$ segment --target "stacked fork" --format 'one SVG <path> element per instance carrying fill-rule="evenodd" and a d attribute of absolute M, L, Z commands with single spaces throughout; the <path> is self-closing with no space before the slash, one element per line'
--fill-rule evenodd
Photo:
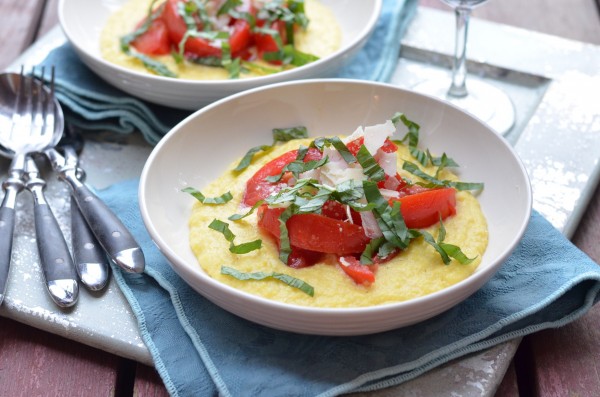
<path fill-rule="evenodd" d="M 0 304 L 4 297 L 10 262 L 15 216 L 15 206 L 17 195 L 25 188 L 33 194 L 36 236 L 40 262 L 50 296 L 58 306 L 69 307 L 76 303 L 79 290 L 77 276 L 89 290 L 99 290 L 106 285 L 108 274 L 106 255 L 116 264 L 129 273 L 144 271 L 145 263 L 143 252 L 131 234 L 114 214 L 80 179 L 83 172 L 79 169 L 76 152 L 64 147 L 62 155 L 55 148 L 63 133 L 64 121 L 61 107 L 54 95 L 54 68 L 52 70 L 48 89 L 44 85 L 44 67 L 39 80 L 24 75 L 22 67 L 20 75 L 8 74 L 0 76 L 0 154 L 12 158 L 9 176 L 3 184 L 5 195 L 0 208 Z M 72 221 L 71 225 L 72 245 L 76 264 L 75 268 L 64 237 L 43 193 L 46 183 L 41 177 L 33 158 L 34 154 L 45 154 L 61 179 L 70 185 L 72 198 L 71 205 Z M 8 102 L 15 105 L 10 110 L 1 104 Z"/>
<path fill-rule="evenodd" d="M 33 194 L 36 239 L 40 262 L 48 290 L 52 299 L 59 307 L 69 307 L 76 303 L 79 291 L 77 278 L 69 250 L 60 228 L 44 195 L 45 182 L 41 177 L 32 155 L 56 144 L 63 132 L 62 112 L 54 100 L 53 83 L 49 93 L 41 83 L 30 77 L 25 77 L 22 68 L 20 75 L 8 75 L 13 84 L 14 104 L 9 128 L 3 128 L 0 134 L 0 146 L 3 153 L 13 157 L 8 178 L 3 184 L 5 195 L 0 208 L 0 222 L 3 226 L 0 230 L 0 243 L 4 249 L 0 250 L 0 302 L 3 298 L 10 264 L 15 216 L 15 206 L 17 196 L 24 187 Z M 50 80 L 54 81 L 54 69 Z"/>

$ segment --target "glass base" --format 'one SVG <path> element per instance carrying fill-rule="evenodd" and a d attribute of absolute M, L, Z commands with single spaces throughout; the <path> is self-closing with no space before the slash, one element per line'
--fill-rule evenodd
<path fill-rule="evenodd" d="M 487 124 L 499 134 L 504 135 L 511 129 L 515 122 L 515 112 L 513 104 L 509 97 L 501 90 L 489 84 L 475 80 L 467 82 L 468 95 L 464 97 L 453 97 L 448 95 L 448 89 L 450 84 L 449 80 L 442 81 L 434 80 L 429 80 L 412 87 L 415 91 L 436 97 L 445 100 L 466 111 L 478 118 Z"/>

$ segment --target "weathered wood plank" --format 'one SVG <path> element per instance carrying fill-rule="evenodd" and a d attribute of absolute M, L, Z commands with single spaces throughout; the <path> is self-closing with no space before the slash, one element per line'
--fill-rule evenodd
<path fill-rule="evenodd" d="M 600 394 L 600 306 L 596 306 L 582 318 L 559 329 L 545 331 L 529 336 L 527 340 L 530 346 L 534 364 L 532 376 L 535 380 L 539 397 L 570 396 L 595 396 Z M 596 192 L 573 238 L 574 243 L 598 263 L 600 263 L 600 186 Z"/>
<path fill-rule="evenodd" d="M 133 395 L 136 397 L 168 397 L 168 393 L 155 369 L 141 364 L 137 365 Z"/>
<path fill-rule="evenodd" d="M 511 363 L 504 377 L 502 382 L 496 392 L 495 397 L 513 397 L 519 395 L 516 372 L 514 364 Z"/>
<path fill-rule="evenodd" d="M 64 395 L 111 396 L 115 394 L 116 372 L 120 358 L 113 355 L 55 335 L 41 331 L 6 318 L 0 318 L 0 396 L 55 396 Z"/>
<path fill-rule="evenodd" d="M 48 32 L 51 29 L 58 24 L 58 0 L 46 0 L 46 5 L 37 36 L 35 39 L 38 39 Z"/>
<path fill-rule="evenodd" d="M 35 36 L 37 24 L 32 22 L 38 20 L 43 10 L 44 1 L 36 0 L 2 0 L 2 12 L 0 15 L 0 37 L 2 41 L 2 45 L 0 45 L 0 69 L 4 69 L 13 60 L 25 49 L 31 44 Z"/>

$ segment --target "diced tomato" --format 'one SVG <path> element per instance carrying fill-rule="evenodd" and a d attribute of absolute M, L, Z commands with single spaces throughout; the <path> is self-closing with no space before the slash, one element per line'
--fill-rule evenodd
<path fill-rule="evenodd" d="M 398 199 L 390 199 L 390 206 L 395 201 L 400 201 L 401 205 L 400 209 L 405 222 L 408 228 L 426 228 L 438 222 L 440 218 L 445 219 L 449 216 L 456 214 L 456 190 L 452 188 L 428 189 L 418 193 L 405 196 Z"/>
<path fill-rule="evenodd" d="M 356 156 L 359 150 L 364 143 L 364 137 L 360 137 L 346 144 L 347 147 L 352 154 Z M 384 152 L 388 153 L 392 153 L 397 151 L 398 147 L 387 137 L 381 148 Z"/>
<path fill-rule="evenodd" d="M 322 208 L 321 214 L 327 217 L 343 221 L 347 221 L 348 215 L 346 205 L 340 203 L 336 201 L 330 200 L 325 203 Z M 356 224 L 360 226 L 362 222 L 360 215 L 356 210 L 350 209 L 350 214 L 352 219 L 352 223 Z"/>
<path fill-rule="evenodd" d="M 364 230 L 360 226 L 317 214 L 310 213 L 294 215 L 286 222 L 290 245 L 312 251 L 342 255 L 356 254 L 363 252 L 370 239 L 364 235 Z M 264 204 L 259 210 L 258 217 L 258 225 L 278 239 L 280 235 L 279 224 L 279 217 L 285 208 L 269 208 Z"/>
<path fill-rule="evenodd" d="M 323 253 L 307 250 L 306 250 L 293 246 L 290 254 L 288 257 L 288 261 L 287 265 L 292 268 L 298 269 L 312 266 L 319 262 L 323 257 Z"/>
<path fill-rule="evenodd" d="M 178 46 L 187 31 L 187 27 L 185 22 L 178 12 L 178 4 L 182 1 L 178 0 L 167 0 L 161 17 L 165 23 L 169 33 L 170 40 Z M 202 38 L 190 37 L 186 40 L 185 47 L 185 51 L 200 57 L 221 56 L 221 49 L 213 46 L 206 40 Z"/>
<path fill-rule="evenodd" d="M 286 165 L 296 160 L 298 150 L 292 150 L 270 161 L 254 174 L 246 183 L 246 188 L 242 202 L 245 206 L 252 206 L 257 202 L 267 197 L 271 194 L 278 191 L 285 185 L 280 182 L 273 183 L 266 180 L 267 177 L 280 174 Z M 322 154 L 318 149 L 310 148 L 304 158 L 304 162 L 321 159 Z"/>
<path fill-rule="evenodd" d="M 249 23 L 243 19 L 239 19 L 234 22 L 233 27 L 233 31 L 230 38 L 230 44 L 231 52 L 233 57 L 237 57 L 242 55 L 243 51 L 245 51 L 251 42 L 251 32 Z"/>
<path fill-rule="evenodd" d="M 254 42 L 257 48 L 258 54 L 262 60 L 264 53 L 276 52 L 280 50 L 280 49 L 276 41 L 272 35 L 263 33 L 254 33 Z M 276 21 L 272 23 L 270 28 L 278 32 L 281 38 L 283 45 L 287 44 L 286 31 L 285 23 L 282 21 Z M 282 63 L 280 60 L 268 61 L 273 64 L 279 65 Z"/>
<path fill-rule="evenodd" d="M 384 180 L 377 183 L 378 187 L 381 189 L 385 188 L 386 189 L 394 190 L 398 192 L 401 192 L 406 189 L 407 185 L 406 181 L 402 178 L 400 174 L 396 173 L 397 174 L 393 177 L 386 174 Z"/>
<path fill-rule="evenodd" d="M 359 260 L 352 256 L 344 256 L 342 257 L 338 257 L 338 261 L 339 265 L 344 272 L 349 276 L 358 284 L 368 286 L 375 282 L 375 272 L 377 271 L 378 265 L 377 264 L 367 265 L 361 264 Z"/>
<path fill-rule="evenodd" d="M 131 45 L 138 51 L 147 55 L 162 55 L 169 54 L 171 49 L 168 31 L 164 22 L 160 19 L 155 19 L 151 24 L 147 31 L 132 41 Z"/>
<path fill-rule="evenodd" d="M 321 260 L 323 256 L 323 253 L 307 250 L 293 246 L 291 246 L 291 250 L 287 264 L 290 267 L 297 269 L 312 266 Z M 279 249 L 280 244 L 279 233 L 279 222 L 277 218 L 284 211 L 272 212 L 268 213 L 266 221 L 264 218 L 265 212 L 268 208 L 265 204 L 258 208 L 258 224 L 272 236 L 276 241 Z M 267 223 L 270 224 L 268 228 L 263 225 Z"/>

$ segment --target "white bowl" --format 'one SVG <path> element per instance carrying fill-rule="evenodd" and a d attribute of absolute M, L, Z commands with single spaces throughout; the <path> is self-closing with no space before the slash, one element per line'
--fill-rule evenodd
<path fill-rule="evenodd" d="M 521 239 L 530 218 L 532 197 L 529 181 L 523 165 L 509 144 L 481 122 L 453 106 L 435 99 L 389 85 L 348 80 L 309 80 L 284 83 L 240 93 L 209 106 L 188 117 L 167 134 L 152 152 L 142 172 L 139 194 L 139 202 L 143 219 L 152 238 L 178 274 L 196 291 L 223 308 L 249 320 L 275 328 L 303 333 L 330 335 L 357 335 L 389 330 L 418 322 L 445 311 L 463 300 L 480 288 L 499 268 Z M 220 175 L 229 164 L 244 154 L 248 148 L 272 141 L 271 129 L 278 126 L 303 125 L 316 134 L 350 134 L 359 125 L 371 125 L 382 122 L 399 110 L 421 125 L 421 144 L 436 153 L 445 152 L 460 164 L 459 175 L 464 181 L 485 182 L 485 189 L 478 197 L 489 225 L 489 246 L 474 274 L 455 285 L 427 296 L 403 302 L 372 307 L 343 309 L 309 308 L 286 304 L 251 295 L 214 280 L 201 269 L 188 244 L 188 219 L 195 199 L 179 191 L 187 185 L 200 188 Z"/>
<path fill-rule="evenodd" d="M 108 62 L 101 57 L 100 46 L 100 34 L 110 14 L 119 9 L 128 0 L 60 0 L 58 12 L 61 26 L 66 36 L 83 62 L 93 71 L 109 83 L 132 95 L 154 103 L 182 109 L 195 110 L 216 100 L 241 91 L 273 83 L 306 78 L 331 77 L 362 48 L 375 27 L 382 5 L 382 0 L 357 1 L 353 0 L 320 0 L 332 10 L 341 26 L 342 36 L 341 48 L 332 54 L 307 65 L 272 75 L 236 80 L 204 81 L 169 78 L 137 72 Z"/>

